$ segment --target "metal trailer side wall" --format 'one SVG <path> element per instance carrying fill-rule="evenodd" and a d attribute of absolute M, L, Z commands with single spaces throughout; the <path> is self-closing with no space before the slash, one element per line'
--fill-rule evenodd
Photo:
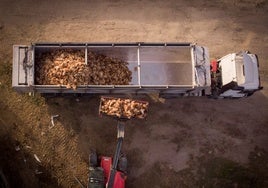
<path fill-rule="evenodd" d="M 21 52 L 22 45 L 14 46 L 13 53 L 13 79 L 12 86 L 18 91 L 25 92 L 34 91 L 42 93 L 149 93 L 153 92 L 166 93 L 183 94 L 188 92 L 192 92 L 204 90 L 210 87 L 210 83 L 208 83 L 201 85 L 196 81 L 198 81 L 196 73 L 195 46 L 189 43 L 106 43 L 108 44 L 100 43 L 66 43 L 62 44 L 56 43 L 39 43 L 27 47 L 26 53 L 32 54 L 32 60 L 30 54 L 26 60 L 24 59 L 22 50 Z M 35 61 L 35 54 L 57 49 L 65 49 L 63 48 L 82 49 L 85 51 L 85 60 L 89 51 L 105 55 L 109 57 L 117 58 L 128 62 L 128 67 L 132 73 L 132 79 L 129 85 L 84 85 L 78 86 L 76 90 L 68 89 L 64 86 L 48 85 L 36 85 L 34 82 L 34 67 L 38 62 Z M 27 77 L 27 81 L 22 86 L 19 80 L 15 78 L 18 77 Z"/>

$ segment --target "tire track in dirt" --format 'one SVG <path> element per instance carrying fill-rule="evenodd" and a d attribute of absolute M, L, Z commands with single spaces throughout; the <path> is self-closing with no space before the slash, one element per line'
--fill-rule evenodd
<path fill-rule="evenodd" d="M 14 139 L 20 144 L 22 148 L 28 148 L 27 150 L 32 157 L 35 154 L 40 159 L 41 163 L 36 162 L 37 166 L 44 167 L 51 175 L 51 177 L 56 178 L 59 186 L 66 187 L 77 187 L 79 186 L 74 177 L 76 177 L 86 185 L 87 179 L 88 171 L 86 162 L 82 160 L 79 154 L 77 146 L 78 142 L 78 139 L 73 130 L 66 129 L 63 124 L 59 121 L 56 122 L 54 127 L 50 128 L 51 124 L 49 114 L 48 107 L 45 103 L 44 99 L 39 96 L 32 98 L 26 95 L 20 95 L 7 89 L 2 91 L 0 95 L 4 100 L 4 105 L 9 106 L 12 112 L 18 116 L 13 118 L 14 124 L 11 134 Z M 9 92 L 9 95 L 8 95 L 4 92 Z"/>
<path fill-rule="evenodd" d="M 48 168 L 52 167 L 53 171 L 53 175 L 58 178 L 58 183 L 64 187 L 73 187 L 77 186 L 77 182 L 75 181 L 74 176 L 78 178 L 82 182 L 86 183 L 87 175 L 87 164 L 81 159 L 79 154 L 77 150 L 77 136 L 74 136 L 71 131 L 66 130 L 62 124 L 59 121 L 54 127 L 50 129 L 48 128 L 47 132 L 44 136 L 48 135 L 43 141 L 42 146 L 44 146 L 43 149 L 44 163 Z"/>

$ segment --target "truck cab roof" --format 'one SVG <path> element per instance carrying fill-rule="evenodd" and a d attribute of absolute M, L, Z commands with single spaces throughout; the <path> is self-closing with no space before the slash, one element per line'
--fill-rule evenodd
<path fill-rule="evenodd" d="M 245 91 L 246 90 L 254 90 L 258 89 L 260 84 L 259 80 L 258 67 L 258 63 L 257 58 L 255 54 L 251 54 L 247 52 L 241 52 L 239 53 L 233 53 L 223 57 L 219 61 L 222 73 L 222 84 L 223 86 L 228 84 L 232 82 L 236 82 L 238 87 L 243 87 Z"/>

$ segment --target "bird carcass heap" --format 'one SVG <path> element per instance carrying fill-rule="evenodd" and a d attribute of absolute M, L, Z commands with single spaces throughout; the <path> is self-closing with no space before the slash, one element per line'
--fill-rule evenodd
<path fill-rule="evenodd" d="M 98 54 L 91 52 L 88 53 L 88 61 L 89 62 L 85 63 L 85 55 L 84 51 L 80 50 L 74 50 L 67 49 L 63 50 L 58 50 L 37 54 L 35 59 L 36 69 L 36 83 L 42 85 L 59 85 L 75 89 L 80 85 L 128 85 L 132 78 L 132 74 L 128 67 L 128 63 L 124 61 L 114 58 L 108 57 L 104 55 Z"/>
<path fill-rule="evenodd" d="M 137 118 L 141 119 L 145 118 L 147 114 L 148 108 L 149 103 L 148 102 L 132 100 L 128 99 L 112 98 L 101 98 L 100 110 L 100 114 L 104 114 L 121 118 L 129 118 L 127 119 L 133 118 Z"/>

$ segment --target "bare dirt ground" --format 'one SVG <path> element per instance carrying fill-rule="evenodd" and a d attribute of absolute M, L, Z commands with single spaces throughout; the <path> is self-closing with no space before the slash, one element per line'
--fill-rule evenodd
<path fill-rule="evenodd" d="M 161 101 L 155 96 L 131 96 L 150 101 L 149 115 L 146 121 L 134 120 L 127 123 L 126 138 L 123 148 L 129 159 L 129 174 L 126 187 L 268 187 L 268 88 L 268 13 L 268 1 L 233 0 L 201 1 L 196 0 L 184 1 L 179 0 L 161 1 L 70 1 L 42 1 L 26 0 L 20 1 L 0 0 L 0 152 L 0 166 L 11 187 L 79 187 L 75 177 L 86 185 L 88 163 L 87 159 L 89 148 L 96 146 L 98 153 L 112 155 L 116 142 L 116 121 L 105 117 L 98 117 L 99 96 L 83 97 L 76 96 L 45 98 L 37 94 L 35 97 L 15 93 L 11 87 L 12 44 L 29 44 L 33 42 L 115 42 L 196 42 L 209 48 L 211 57 L 217 58 L 232 52 L 248 50 L 259 55 L 261 81 L 264 89 L 247 98 L 236 100 L 214 100 L 203 97 L 199 98 L 180 98 Z M 50 115 L 60 114 L 55 126 L 51 128 Z M 36 161 L 35 154 L 41 162 Z"/>

